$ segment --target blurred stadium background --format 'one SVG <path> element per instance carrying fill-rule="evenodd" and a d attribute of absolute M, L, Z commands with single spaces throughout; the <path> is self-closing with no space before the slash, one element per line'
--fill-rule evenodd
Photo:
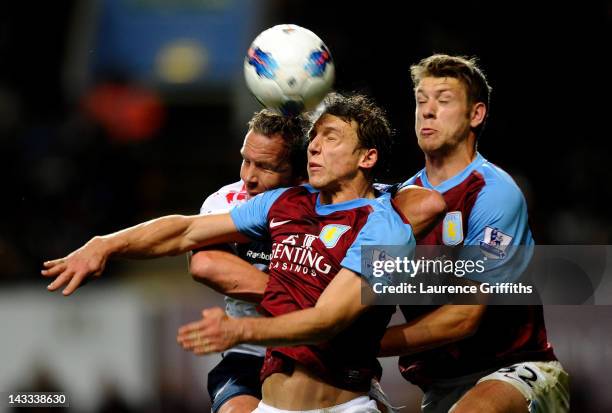
<path fill-rule="evenodd" d="M 183 352 L 174 342 L 177 326 L 198 318 L 201 307 L 222 304 L 219 296 L 190 281 L 184 257 L 147 262 L 113 262 L 102 280 L 67 299 L 47 293 L 39 269 L 43 260 L 64 255 L 93 236 L 168 213 L 196 213 L 205 196 L 223 185 L 238 180 L 239 152 L 246 122 L 258 106 L 247 90 L 242 77 L 242 60 L 249 43 L 259 31 L 278 23 L 295 23 L 311 29 L 328 44 L 337 65 L 337 90 L 367 92 L 386 108 L 397 132 L 395 163 L 388 180 L 406 178 L 422 167 L 423 160 L 412 131 L 414 107 L 408 65 L 436 51 L 478 56 L 494 88 L 491 117 L 479 149 L 485 156 L 511 173 L 527 195 L 534 238 L 541 244 L 611 244 L 612 223 L 607 205 L 610 195 L 608 87 L 612 5 L 609 1 L 560 4 L 464 2 L 432 3 L 288 1 L 268 0 L 75 0 L 51 2 L 10 2 L 0 11 L 0 141 L 2 188 L 0 224 L 0 391 L 62 390 L 71 398 L 72 412 L 207 412 L 206 373 L 219 357 L 197 358 Z M 612 308 L 551 306 L 545 309 L 550 339 L 572 377 L 573 412 L 612 412 L 612 398 L 607 377 L 612 361 Z M 394 402 L 407 405 L 406 412 L 416 412 L 420 391 L 399 378 L 394 360 L 385 360 L 384 384 Z"/>

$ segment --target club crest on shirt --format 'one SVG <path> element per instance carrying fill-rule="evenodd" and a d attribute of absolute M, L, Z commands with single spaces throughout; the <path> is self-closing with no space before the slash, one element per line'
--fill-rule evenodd
<path fill-rule="evenodd" d="M 442 236 L 443 234 L 443 244 L 451 246 L 459 245 L 463 241 L 464 237 L 463 233 L 462 216 L 461 211 L 454 211 L 446 214 L 446 215 L 443 221 Z"/>
<path fill-rule="evenodd" d="M 330 224 L 325 226 L 324 226 L 319 235 L 319 238 L 327 248 L 331 248 L 335 247 L 340 237 L 350 229 L 350 226 L 335 224 Z"/>
<path fill-rule="evenodd" d="M 480 243 L 480 247 L 486 257 L 493 259 L 503 259 L 506 255 L 505 250 L 510 244 L 513 238 L 509 235 L 504 233 L 497 228 L 486 226 L 484 233 L 484 239 Z"/>

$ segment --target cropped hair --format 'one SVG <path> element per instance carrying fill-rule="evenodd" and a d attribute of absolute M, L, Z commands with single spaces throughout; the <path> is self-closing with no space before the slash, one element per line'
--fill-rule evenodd
<path fill-rule="evenodd" d="M 377 149 L 377 161 L 369 173 L 372 180 L 379 178 L 383 173 L 387 172 L 390 163 L 393 138 L 393 132 L 388 121 L 384 110 L 375 104 L 372 100 L 365 96 L 360 94 L 355 94 L 346 96 L 336 93 L 331 93 L 324 100 L 324 108 L 321 115 L 328 114 L 338 117 L 348 122 L 354 121 L 358 124 L 357 135 L 360 146 L 367 149 Z"/>
<path fill-rule="evenodd" d="M 262 109 L 254 114 L 248 123 L 249 129 L 257 133 L 270 137 L 277 134 L 281 136 L 288 150 L 288 155 L 287 162 L 292 166 L 292 174 L 294 178 L 303 178 L 307 177 L 307 134 L 311 126 L 311 120 L 306 115 L 289 116 L 285 116 L 268 109 Z"/>

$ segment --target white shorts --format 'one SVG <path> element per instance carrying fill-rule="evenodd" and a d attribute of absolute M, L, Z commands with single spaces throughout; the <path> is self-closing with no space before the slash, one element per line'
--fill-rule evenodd
<path fill-rule="evenodd" d="M 570 400 L 569 391 L 569 376 L 558 361 L 548 361 L 546 362 L 526 362 L 515 364 L 506 368 L 500 369 L 493 373 L 481 378 L 477 383 L 489 380 L 499 380 L 510 384 L 518 390 L 525 398 L 528 404 L 529 413 L 569 412 L 569 404 Z"/>
<path fill-rule="evenodd" d="M 330 407 L 312 410 L 300 411 L 278 409 L 268 405 L 261 401 L 253 412 L 254 413 L 381 413 L 377 408 L 376 401 L 371 399 L 367 396 L 361 396 L 344 403 Z"/>
<path fill-rule="evenodd" d="M 489 380 L 499 380 L 510 384 L 518 390 L 526 399 L 530 413 L 562 413 L 569 412 L 569 376 L 558 361 L 544 361 L 542 362 L 522 362 L 491 372 L 482 372 L 456 378 L 436 381 L 432 385 L 424 395 L 421 409 L 426 413 L 450 412 L 462 396 L 478 383 Z"/>

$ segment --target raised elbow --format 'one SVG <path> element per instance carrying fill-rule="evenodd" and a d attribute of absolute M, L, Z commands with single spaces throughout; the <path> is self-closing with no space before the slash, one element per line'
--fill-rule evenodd
<path fill-rule="evenodd" d="M 394 204 L 397 209 L 402 212 L 410 223 L 414 232 L 415 238 L 419 239 L 427 235 L 439 222 L 443 217 L 447 209 L 446 204 L 442 195 L 436 191 L 416 186 L 410 186 L 399 192 L 394 199 Z"/>
<path fill-rule="evenodd" d="M 439 192 L 435 191 L 429 191 L 423 200 L 423 208 L 430 214 L 433 219 L 440 218 L 445 214 L 447 210 L 447 206 L 445 201 L 443 197 Z"/>

